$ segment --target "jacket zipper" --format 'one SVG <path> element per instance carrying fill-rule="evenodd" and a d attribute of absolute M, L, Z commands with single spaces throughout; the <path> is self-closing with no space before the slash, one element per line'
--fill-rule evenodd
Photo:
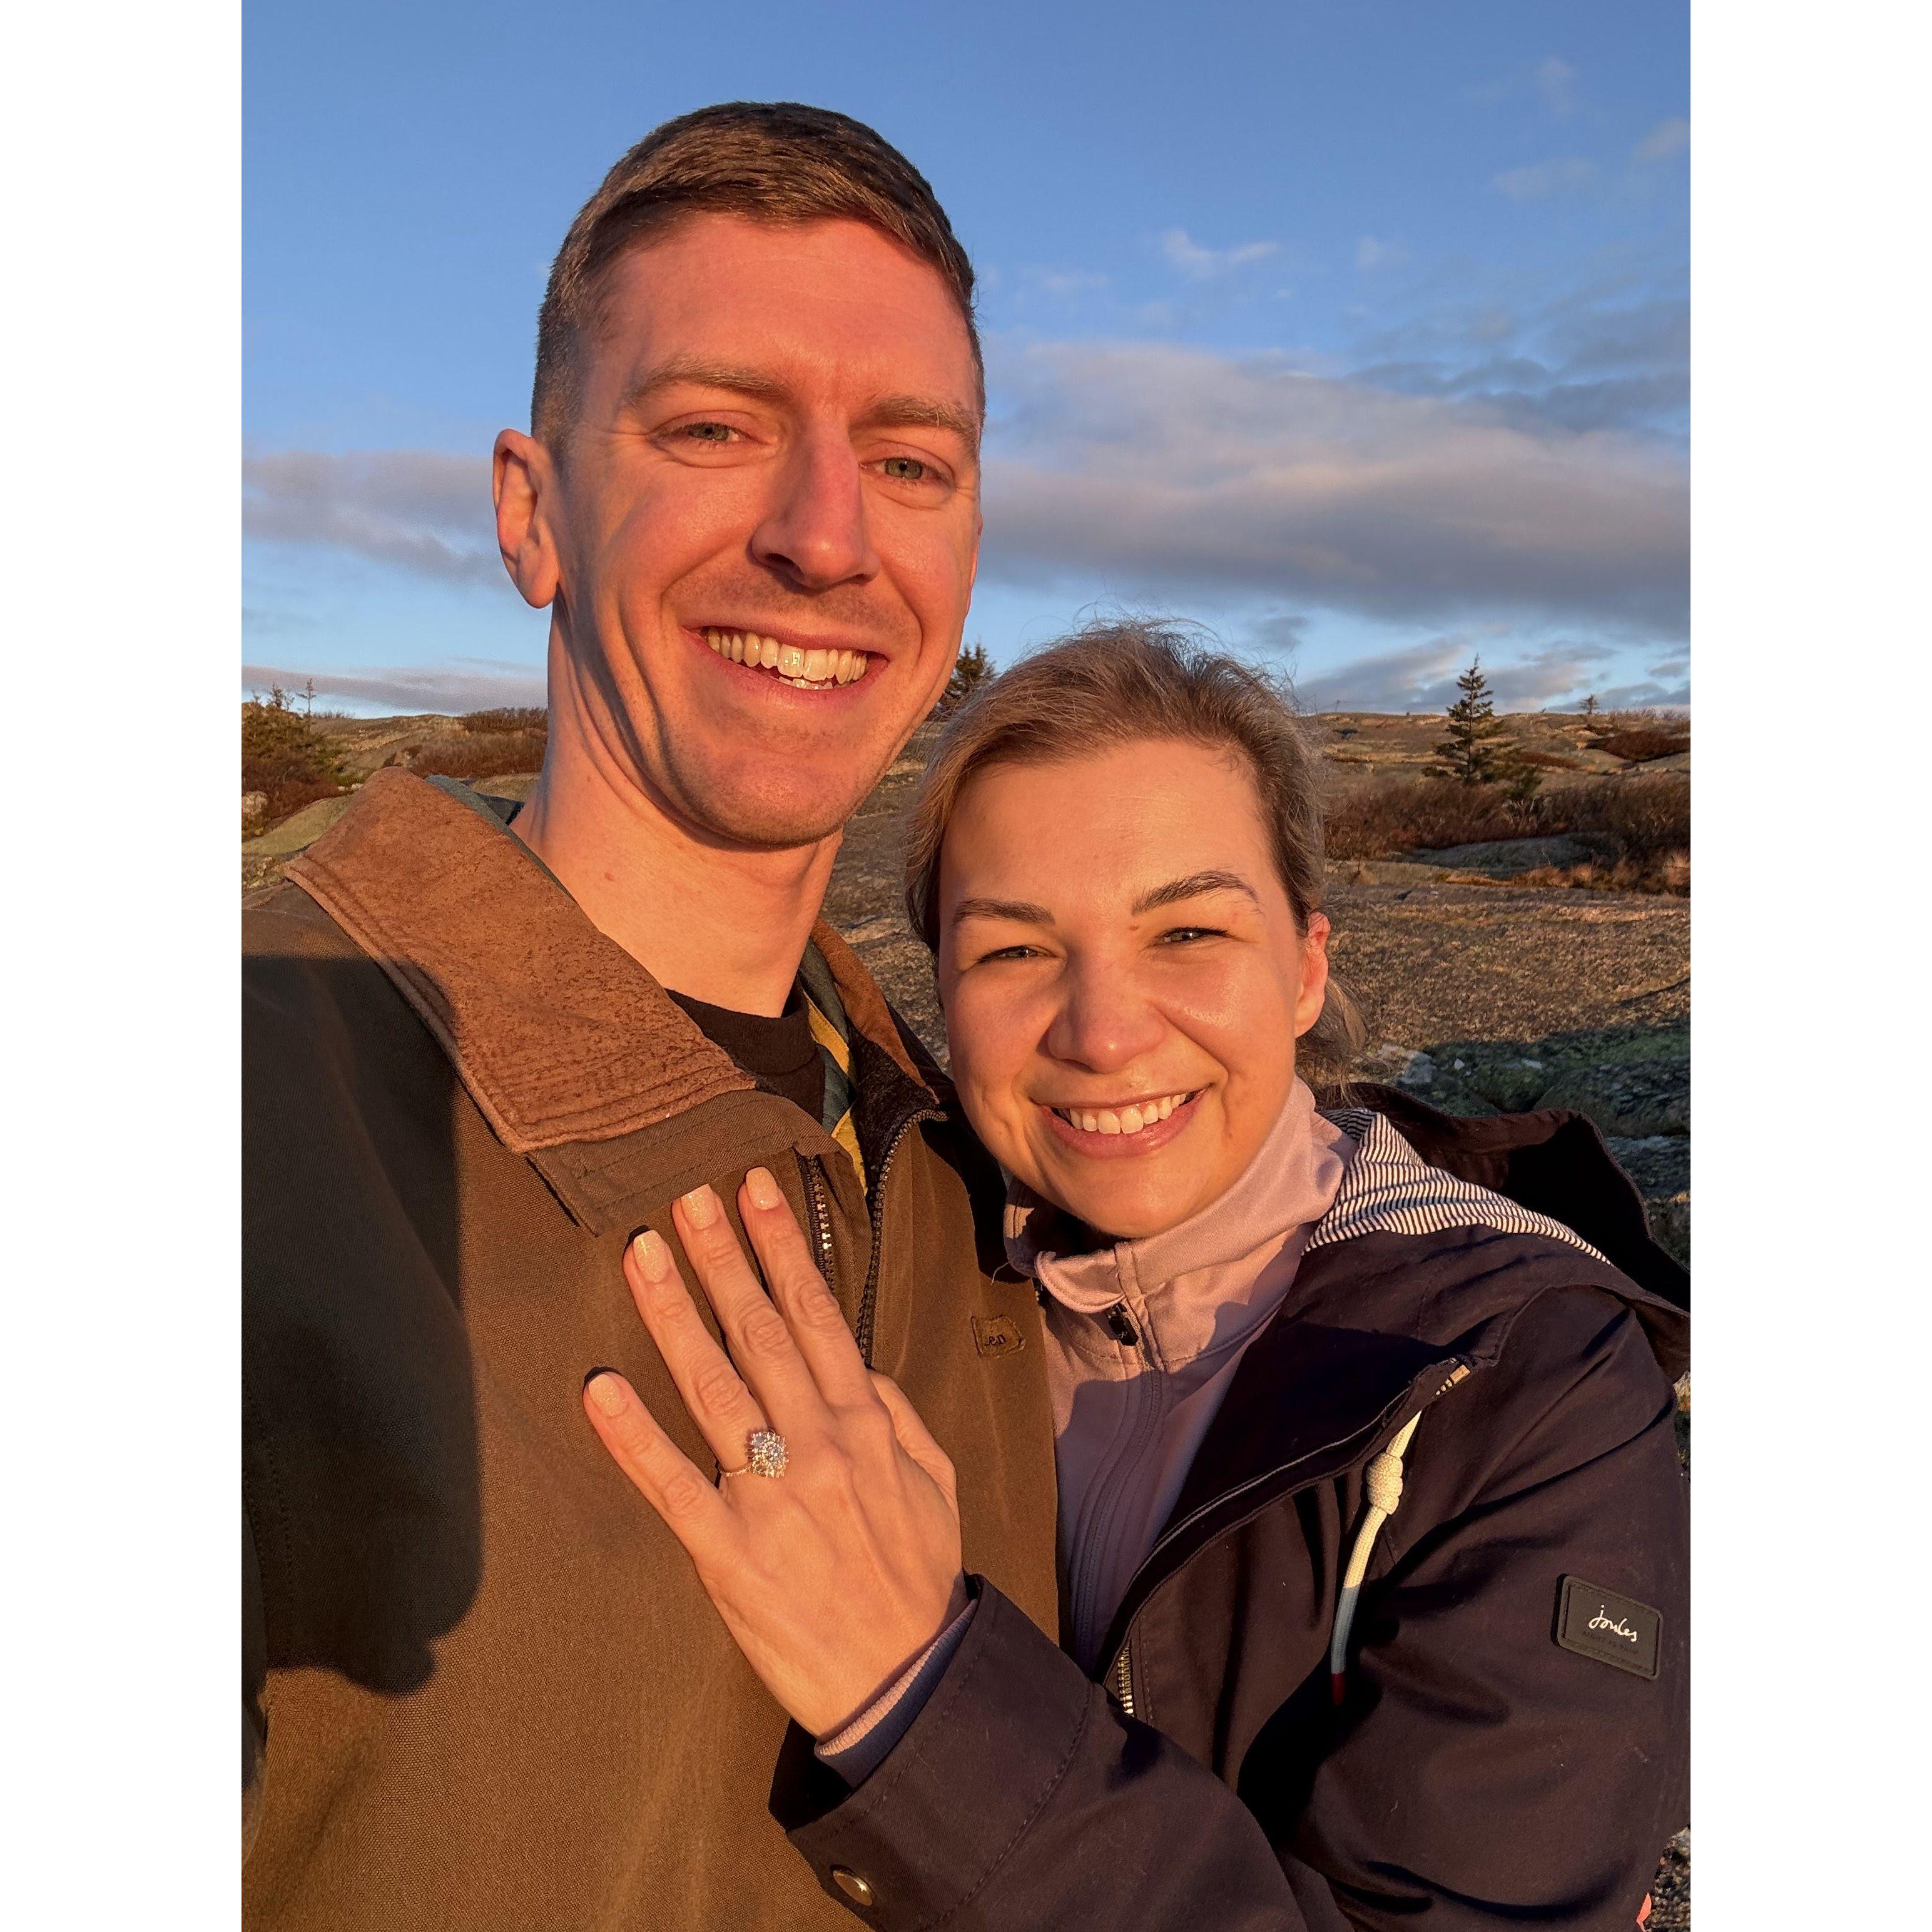
<path fill-rule="evenodd" d="M 832 1224 L 830 1206 L 826 1197 L 826 1183 L 817 1156 L 798 1156 L 802 1183 L 811 1208 L 819 1270 L 828 1287 L 835 1289 Z"/>
<path fill-rule="evenodd" d="M 883 1210 L 886 1186 L 891 1166 L 898 1149 L 911 1129 L 920 1122 L 944 1118 L 938 1110 L 922 1109 L 908 1114 L 899 1122 L 886 1143 L 868 1193 L 873 1238 L 867 1273 L 854 1331 L 862 1358 L 868 1368 L 873 1366 L 873 1333 L 883 1240 Z"/>
<path fill-rule="evenodd" d="M 1196 1508 L 1184 1521 L 1171 1527 L 1157 1540 L 1128 1585 L 1126 1594 L 1131 1594 L 1134 1583 L 1163 1550 L 1194 1523 L 1230 1501 L 1286 1472 L 1293 1463 L 1264 1472 Z M 1104 1678 L 1111 1678 L 1126 1714 L 1133 1715 L 1131 1649 L 1132 1630 L 1139 1612 L 1138 1608 L 1123 1633 L 1120 1644 Z M 1450 1374 L 1419 1407 L 1419 1414 L 1470 1374 L 1470 1365 L 1459 1360 Z"/>

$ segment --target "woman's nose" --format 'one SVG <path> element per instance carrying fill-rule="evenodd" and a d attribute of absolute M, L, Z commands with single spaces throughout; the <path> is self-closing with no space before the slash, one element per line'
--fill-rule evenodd
<path fill-rule="evenodd" d="M 775 497 L 752 534 L 752 549 L 758 561 L 788 577 L 801 590 L 826 590 L 840 584 L 869 581 L 881 568 L 872 541 L 861 472 L 848 439 L 827 428 L 802 437 L 778 474 Z"/>
<path fill-rule="evenodd" d="M 1047 1051 L 1054 1059 L 1101 1072 L 1120 1071 L 1153 1051 L 1160 1042 L 1165 1024 L 1156 1006 L 1120 976 L 1089 971 L 1071 980 L 1045 1038 Z"/>

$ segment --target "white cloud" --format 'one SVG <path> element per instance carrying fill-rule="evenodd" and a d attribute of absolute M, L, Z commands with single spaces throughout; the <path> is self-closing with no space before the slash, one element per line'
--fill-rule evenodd
<path fill-rule="evenodd" d="M 1498 711 L 1531 710 L 1586 692 L 1590 667 L 1615 656 L 1610 646 L 1591 643 L 1556 644 L 1505 663 L 1496 656 L 1501 626 L 1462 628 L 1384 652 L 1370 654 L 1294 684 L 1298 700 L 1308 711 L 1439 712 L 1456 698 L 1456 678 L 1478 658 Z"/>
<path fill-rule="evenodd" d="M 1510 421 L 1481 404 L 1403 394 L 1298 370 L 1279 355 L 1236 358 L 1174 345 L 1041 344 L 995 363 L 996 416 L 988 456 L 985 572 L 1011 580 L 1100 580 L 1113 592 L 1231 599 L 1258 592 L 1301 603 L 1442 624 L 1505 612 L 1681 635 L 1687 596 L 1687 486 L 1682 457 L 1654 442 L 1618 432 Z"/>
<path fill-rule="evenodd" d="M 1370 272 L 1382 268 L 1402 266 L 1409 260 L 1409 251 L 1400 244 L 1382 241 L 1373 236 L 1364 236 L 1358 241 L 1355 253 L 1355 266 L 1360 272 Z"/>
<path fill-rule="evenodd" d="M 1666 684 L 1654 681 L 1616 686 L 1598 693 L 1600 704 L 1611 710 L 1640 708 L 1678 710 L 1688 710 L 1691 701 L 1688 680 Z"/>
<path fill-rule="evenodd" d="M 495 540 L 488 458 L 417 450 L 394 450 L 335 454 L 298 450 L 252 454 L 244 459 L 244 530 L 254 539 L 335 549 L 449 581 L 508 586 Z"/>
<path fill-rule="evenodd" d="M 1667 160 L 1688 150 L 1690 137 L 1690 124 L 1682 118 L 1664 120 L 1648 132 L 1633 149 L 1633 159 L 1640 164 L 1654 164 Z"/>
<path fill-rule="evenodd" d="M 1492 177 L 1492 185 L 1510 198 L 1520 201 L 1546 197 L 1555 194 L 1576 191 L 1587 185 L 1599 172 L 1596 164 L 1586 159 L 1572 158 L 1550 160 L 1505 171 Z"/>
<path fill-rule="evenodd" d="M 1531 84 L 1552 116 L 1564 118 L 1575 110 L 1574 84 L 1578 76 L 1576 69 L 1554 54 L 1546 57 L 1537 65 L 1531 76 Z"/>
<path fill-rule="evenodd" d="M 274 686 L 297 692 L 313 676 L 317 699 L 380 704 L 404 713 L 427 712 L 456 714 L 502 706 L 542 706 L 547 701 L 543 673 L 524 667 L 498 666 L 487 660 L 467 660 L 444 666 L 419 668 L 370 667 L 327 670 L 244 664 L 242 684 L 245 692 L 266 692 Z"/>
<path fill-rule="evenodd" d="M 1279 252 L 1279 244 L 1273 242 L 1256 242 L 1219 250 L 1195 242 L 1183 228 L 1174 227 L 1164 231 L 1158 238 L 1162 252 L 1172 266 L 1191 278 L 1205 279 L 1268 258 Z"/>

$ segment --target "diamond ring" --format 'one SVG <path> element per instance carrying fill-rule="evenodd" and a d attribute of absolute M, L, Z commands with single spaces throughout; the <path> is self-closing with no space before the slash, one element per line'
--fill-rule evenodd
<path fill-rule="evenodd" d="M 720 1470 L 720 1479 L 749 1474 L 774 1479 L 784 1474 L 788 1465 L 788 1449 L 784 1437 L 770 1428 L 752 1430 L 748 1436 L 746 1446 L 747 1461 L 742 1468 Z"/>

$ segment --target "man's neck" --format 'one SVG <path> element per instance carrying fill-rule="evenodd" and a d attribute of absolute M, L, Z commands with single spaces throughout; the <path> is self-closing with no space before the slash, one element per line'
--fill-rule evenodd
<path fill-rule="evenodd" d="M 775 1016 L 784 1010 L 820 906 L 841 838 L 837 833 L 812 846 L 777 851 L 748 850 L 705 841 L 677 821 L 623 768 L 622 762 L 566 712 L 554 716 L 542 776 L 510 827 L 557 878 L 595 926 L 639 962 L 667 989 L 740 1012 Z"/>

